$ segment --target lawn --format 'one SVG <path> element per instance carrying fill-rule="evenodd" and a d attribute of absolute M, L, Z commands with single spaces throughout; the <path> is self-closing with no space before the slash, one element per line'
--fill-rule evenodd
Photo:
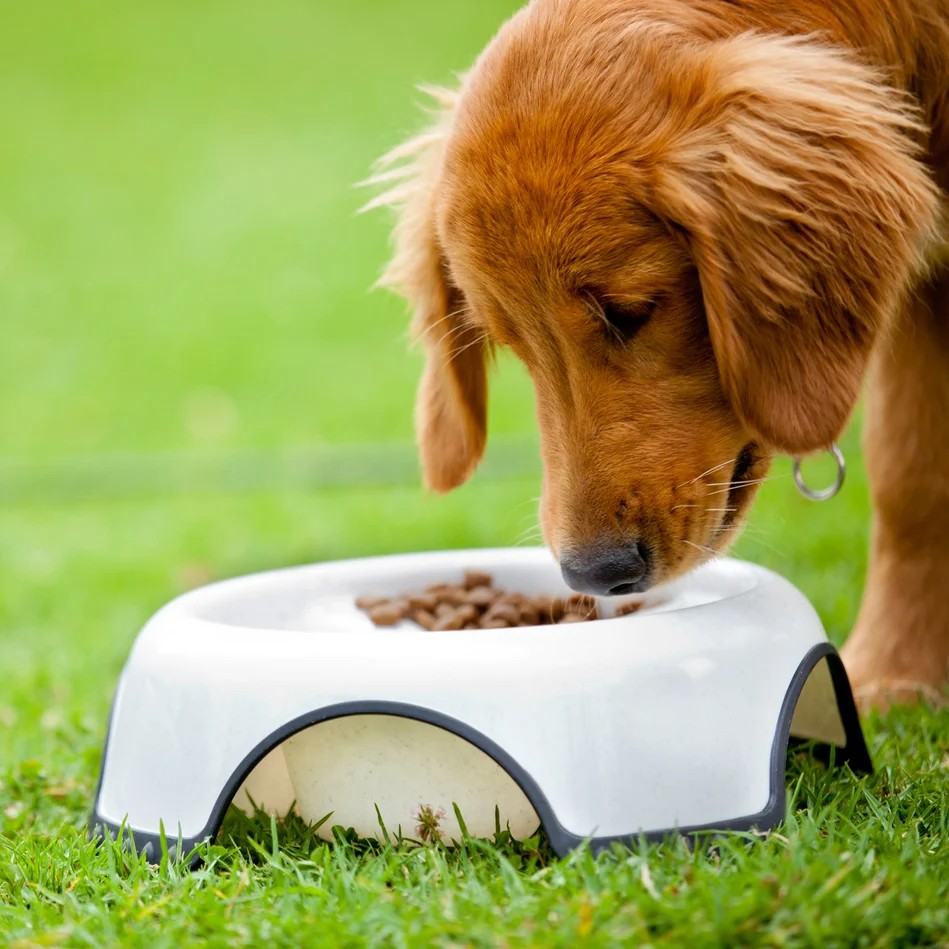
<path fill-rule="evenodd" d="M 451 5 L 431 0 L 353 3 L 144 0 L 126 4 L 7 4 L 0 33 L 0 312 L 4 328 L 0 359 L 0 943 L 13 946 L 344 945 L 555 945 L 590 944 L 949 945 L 949 712 L 901 709 L 865 724 L 878 772 L 861 780 L 801 758 L 792 761 L 787 822 L 766 840 L 734 839 L 689 851 L 679 842 L 554 860 L 543 842 L 470 841 L 455 851 L 371 846 L 346 838 L 324 846 L 302 824 L 231 818 L 198 872 L 167 861 L 156 869 L 84 837 L 112 690 L 138 627 L 166 599 L 209 579 L 312 560 L 404 550 L 506 544 L 533 539 L 538 475 L 531 389 L 516 365 L 502 359 L 495 378 L 488 463 L 471 484 L 446 499 L 422 495 L 411 450 L 411 406 L 420 358 L 406 353 L 405 315 L 399 301 L 368 290 L 385 259 L 387 220 L 354 214 L 363 196 L 352 187 L 379 153 L 417 125 L 414 82 L 448 80 L 469 62 L 514 4 L 497 0 Z M 852 474 L 841 497 L 821 507 L 797 498 L 780 463 L 737 552 L 786 574 L 813 599 L 835 643 L 843 640 L 856 612 L 867 544 L 868 504 L 856 433 L 845 439 Z"/>

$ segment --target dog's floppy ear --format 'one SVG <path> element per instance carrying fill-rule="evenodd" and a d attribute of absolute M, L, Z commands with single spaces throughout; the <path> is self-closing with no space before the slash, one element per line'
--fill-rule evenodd
<path fill-rule="evenodd" d="M 458 94 L 443 89 L 427 89 L 441 107 L 437 125 L 389 153 L 379 162 L 379 171 L 368 183 L 393 183 L 389 190 L 369 202 L 365 209 L 385 205 L 396 207 L 399 216 L 394 232 L 395 252 L 379 283 L 405 297 L 413 310 L 412 335 L 425 349 L 426 362 L 419 388 L 416 407 L 416 429 L 424 480 L 428 488 L 447 493 L 469 478 L 483 455 L 486 437 L 486 346 L 480 333 L 467 320 L 467 304 L 461 292 L 452 285 L 438 242 L 435 220 L 435 199 L 443 160 L 444 146 Z"/>
<path fill-rule="evenodd" d="M 426 353 L 426 361 L 417 396 L 415 420 L 421 462 L 426 486 L 436 491 L 447 492 L 460 485 L 470 477 L 483 455 L 486 439 L 486 351 L 481 332 L 465 321 L 465 304 L 460 294 L 452 289 L 442 274 L 428 289 L 433 304 L 417 311 L 412 331 L 422 340 Z"/>
<path fill-rule="evenodd" d="M 697 265 L 713 347 L 726 394 L 748 430 L 777 451 L 801 454 L 830 445 L 845 425 L 857 399 L 871 349 L 884 322 L 924 268 L 926 251 L 938 234 L 939 195 L 917 153 L 924 131 L 911 104 L 873 71 L 817 39 L 746 35 L 678 50 L 690 58 L 670 96 L 678 128 L 666 136 L 661 158 L 654 167 L 656 210 L 684 232 Z"/>

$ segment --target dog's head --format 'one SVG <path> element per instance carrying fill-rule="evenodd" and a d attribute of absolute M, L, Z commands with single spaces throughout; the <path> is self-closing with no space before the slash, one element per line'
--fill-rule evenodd
<path fill-rule="evenodd" d="M 545 537 L 574 588 L 595 593 L 628 593 L 679 573 L 728 545 L 775 453 L 805 454 L 830 445 L 849 419 L 878 332 L 918 273 L 936 226 L 937 197 L 914 144 L 921 132 L 910 105 L 863 65 L 819 41 L 746 34 L 717 40 L 695 38 L 671 27 L 629 20 L 614 3 L 584 16 L 582 4 L 532 5 L 506 26 L 455 94 L 444 94 L 441 124 L 397 154 L 415 154 L 402 182 L 378 201 L 401 206 L 395 255 L 385 280 L 409 298 L 427 358 L 416 411 L 425 480 L 434 490 L 449 491 L 472 473 L 485 447 L 486 358 L 492 345 L 511 347 L 535 382 L 544 467 L 541 519 Z"/>

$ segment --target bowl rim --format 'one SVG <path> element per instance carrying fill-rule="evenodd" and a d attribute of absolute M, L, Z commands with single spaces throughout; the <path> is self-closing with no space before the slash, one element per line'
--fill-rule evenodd
<path fill-rule="evenodd" d="M 427 564 L 436 559 L 445 563 L 436 574 L 430 567 L 420 571 L 417 583 L 420 588 L 440 581 L 444 573 L 476 569 L 499 572 L 512 566 L 518 568 L 556 569 L 556 563 L 545 546 L 465 548 L 386 554 L 288 566 L 215 581 L 180 595 L 160 609 L 155 617 L 180 612 L 205 629 L 263 633 L 274 636 L 343 633 L 356 636 L 429 636 L 433 633 L 413 623 L 391 627 L 377 627 L 366 618 L 368 623 L 315 626 L 283 626 L 260 623 L 234 623 L 214 614 L 222 605 L 241 596 L 278 596 L 286 593 L 288 581 L 303 580 L 337 572 L 348 574 L 360 570 L 378 574 L 395 561 L 400 565 Z M 772 570 L 734 557 L 719 557 L 703 563 L 684 574 L 642 593 L 615 597 L 595 597 L 596 601 L 616 603 L 643 602 L 643 610 L 621 616 L 608 616 L 583 623 L 569 624 L 579 634 L 613 633 L 620 626 L 656 619 L 667 614 L 681 615 L 697 611 L 712 611 L 760 591 L 764 581 L 776 590 L 792 585 Z M 674 598 L 697 579 L 716 574 L 732 587 L 723 595 L 699 602 L 669 607 L 654 601 L 666 595 Z M 440 630 L 437 635 L 480 640 L 498 633 L 505 637 L 532 636 L 570 628 L 561 624 L 534 624 L 494 630 Z M 558 570 L 554 584 L 560 588 L 551 595 L 569 596 L 574 594 L 560 579 Z M 337 597 L 355 599 L 357 595 L 342 591 Z M 328 596 L 317 592 L 312 599 L 316 602 Z"/>

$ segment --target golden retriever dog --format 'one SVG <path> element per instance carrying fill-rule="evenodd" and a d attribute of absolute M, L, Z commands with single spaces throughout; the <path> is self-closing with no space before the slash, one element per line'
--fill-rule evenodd
<path fill-rule="evenodd" d="M 494 347 L 508 347 L 524 362 L 535 387 L 543 460 L 542 529 L 568 583 L 578 591 L 603 595 L 640 591 L 680 574 L 729 546 L 775 454 L 803 455 L 824 450 L 841 434 L 869 375 L 865 445 L 875 511 L 870 571 L 860 616 L 843 654 L 858 695 L 866 706 L 926 695 L 938 701 L 949 674 L 949 260 L 944 222 L 949 184 L 949 0 L 535 0 L 503 26 L 455 91 L 435 90 L 439 114 L 433 128 L 389 154 L 376 178 L 389 186 L 372 204 L 398 208 L 394 255 L 382 281 L 408 299 L 427 358 L 417 403 L 417 431 L 425 481 L 438 492 L 464 483 L 480 461 L 486 441 L 486 361 Z"/>

